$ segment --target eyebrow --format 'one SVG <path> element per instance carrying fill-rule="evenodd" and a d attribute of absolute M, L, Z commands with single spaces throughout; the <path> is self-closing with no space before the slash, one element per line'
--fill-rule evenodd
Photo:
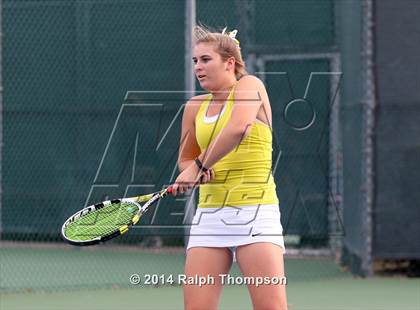
<path fill-rule="evenodd" d="M 210 57 L 212 56 L 206 54 L 199 57 L 199 58 Z M 195 59 L 197 59 L 197 57 L 192 57 L 193 61 Z"/>

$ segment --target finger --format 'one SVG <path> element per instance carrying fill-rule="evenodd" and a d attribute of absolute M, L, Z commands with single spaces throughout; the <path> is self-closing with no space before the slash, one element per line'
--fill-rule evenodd
<path fill-rule="evenodd" d="M 184 193 L 184 184 L 180 183 L 178 188 L 178 192 L 182 194 Z"/>
<path fill-rule="evenodd" d="M 206 172 L 202 174 L 200 178 L 201 183 L 204 184 L 207 182 L 207 172 Z"/>
<path fill-rule="evenodd" d="M 178 189 L 178 185 L 176 182 L 174 185 L 173 183 L 171 194 L 174 196 L 178 195 L 177 194 Z"/>
<path fill-rule="evenodd" d="M 208 176 L 205 174 L 204 174 L 201 179 L 201 183 L 199 184 L 206 184 L 208 181 Z"/>
<path fill-rule="evenodd" d="M 193 187 L 189 184 L 191 183 L 183 183 L 181 186 L 181 193 L 184 193 L 188 191 L 190 187 Z"/>
<path fill-rule="evenodd" d="M 207 172 L 206 170 L 206 183 L 210 182 L 212 178 L 211 175 L 211 170 L 210 168 Z"/>

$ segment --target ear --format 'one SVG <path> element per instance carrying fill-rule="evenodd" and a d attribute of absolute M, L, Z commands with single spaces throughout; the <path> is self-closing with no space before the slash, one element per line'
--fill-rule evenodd
<path fill-rule="evenodd" d="M 236 61 L 234 57 L 231 57 L 227 59 L 226 64 L 226 69 L 229 70 L 235 70 L 235 65 Z"/>

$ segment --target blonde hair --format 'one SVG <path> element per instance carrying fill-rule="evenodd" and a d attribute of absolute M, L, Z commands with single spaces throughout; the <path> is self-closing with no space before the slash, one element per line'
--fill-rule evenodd
<path fill-rule="evenodd" d="M 217 33 L 219 32 L 213 32 L 206 28 L 202 26 L 195 26 L 193 30 L 193 41 L 194 45 L 201 43 L 214 43 L 216 52 L 217 52 L 225 62 L 230 57 L 235 57 L 235 75 L 238 80 L 242 77 L 248 74 L 245 68 L 245 63 L 242 57 L 240 48 L 238 42 L 227 34 Z"/>

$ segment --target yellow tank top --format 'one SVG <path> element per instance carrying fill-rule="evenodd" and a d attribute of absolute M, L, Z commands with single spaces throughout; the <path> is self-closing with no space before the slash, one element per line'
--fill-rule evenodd
<path fill-rule="evenodd" d="M 204 208 L 209 207 L 216 208 L 228 206 L 239 206 L 265 204 L 277 204 L 279 203 L 276 193 L 276 188 L 272 174 L 272 135 L 270 127 L 265 124 L 255 121 L 251 128 L 249 135 L 232 151 L 220 160 L 212 167 L 215 172 L 215 179 L 206 184 L 200 185 L 199 194 L 199 201 L 198 208 Z M 226 125 L 230 118 L 234 100 L 232 90 L 222 110 L 219 115 L 211 117 L 206 116 L 208 107 L 212 97 L 211 94 L 203 101 L 197 113 L 195 121 L 197 141 L 201 151 L 205 150 L 208 146 Z"/>

